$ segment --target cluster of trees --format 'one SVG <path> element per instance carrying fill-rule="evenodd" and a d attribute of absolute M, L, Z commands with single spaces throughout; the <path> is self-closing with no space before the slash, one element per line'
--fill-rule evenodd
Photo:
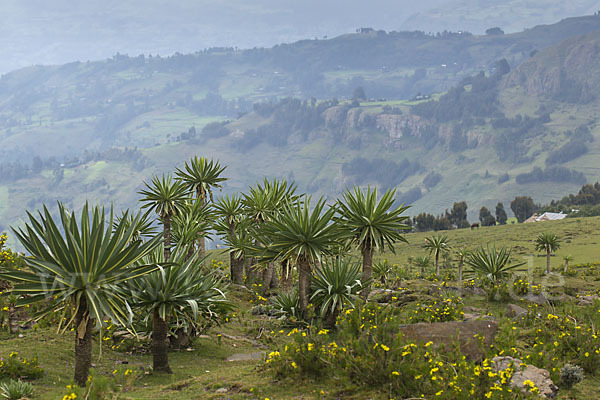
<path fill-rule="evenodd" d="M 561 212 L 567 213 L 571 216 L 596 216 L 600 215 L 600 183 L 596 182 L 595 184 L 587 184 L 583 185 L 577 194 L 570 194 L 559 200 L 553 200 L 548 204 L 540 207 L 540 211 Z"/>
<path fill-rule="evenodd" d="M 297 306 L 301 318 L 308 318 L 309 300 L 317 307 L 319 317 L 332 326 L 345 303 L 360 291 L 365 298 L 369 294 L 374 252 L 387 248 L 393 251 L 395 243 L 405 240 L 401 233 L 408 229 L 405 205 L 396 206 L 392 189 L 379 196 L 377 189 L 347 189 L 341 197 L 329 205 L 323 197 L 314 203 L 310 197 L 296 192 L 296 185 L 283 180 L 266 180 L 249 188 L 246 193 L 214 199 L 213 193 L 226 179 L 223 175 L 225 168 L 217 161 L 194 157 L 172 175 L 155 176 L 140 192 L 143 213 L 126 211 L 118 218 L 106 214 L 104 208 L 85 205 L 79 217 L 59 203 L 60 219 L 56 220 L 46 207 L 36 216 L 28 213 L 29 221 L 24 228 L 13 230 L 16 236 L 30 254 L 23 269 L 0 271 L 0 279 L 8 279 L 16 284 L 8 290 L 19 297 L 18 305 L 38 304 L 49 312 L 65 309 L 68 314 L 63 329 L 72 327 L 75 332 L 75 383 L 86 386 L 91 365 L 92 332 L 108 322 L 130 328 L 134 322 L 144 324 L 152 331 L 153 371 L 171 373 L 168 357 L 168 331 L 175 330 L 180 334 L 194 332 L 200 320 L 220 318 L 232 307 L 226 300 L 223 284 L 213 271 L 203 265 L 207 232 L 214 229 L 227 245 L 230 258 L 230 280 L 235 284 L 257 283 L 266 292 L 280 285 L 290 294 L 294 276 L 298 275 Z M 362 271 L 348 260 L 354 250 L 361 251 Z"/>
<path fill-rule="evenodd" d="M 470 226 L 467 216 L 467 203 L 464 201 L 453 203 L 453 208 L 449 211 L 447 210 L 443 213 L 437 216 L 427 213 L 421 213 L 413 217 L 410 223 L 413 229 L 420 232 L 429 231 L 437 231 L 466 228 Z M 495 208 L 495 216 L 487 207 L 483 206 L 479 212 L 479 219 L 481 226 L 488 226 L 503 225 L 507 223 L 508 218 L 502 202 L 498 202 Z M 517 197 L 517 199 L 511 203 L 511 208 L 515 214 L 519 211 L 520 215 L 529 212 L 526 208 L 521 212 L 522 204 L 521 198 Z M 532 213 L 523 219 L 528 218 Z M 531 198 L 526 198 L 532 201 Z"/>
<path fill-rule="evenodd" d="M 414 217 L 411 222 L 412 227 L 417 231 L 429 231 L 434 230 L 434 231 L 454 229 L 454 228 L 461 229 L 469 226 L 469 222 L 467 220 L 467 203 L 464 201 L 454 203 L 452 208 L 450 211 L 446 210 L 443 214 L 437 216 L 427 213 L 422 213 Z"/>
<path fill-rule="evenodd" d="M 511 70 L 507 62 L 504 59 L 496 63 L 496 69 L 494 74 L 488 77 L 482 72 L 475 76 L 467 78 L 462 81 L 456 86 L 452 88 L 437 101 L 433 100 L 421 103 L 412 107 L 412 113 L 440 123 L 447 122 L 469 118 L 485 117 L 489 117 L 501 115 L 498 110 L 498 83 L 501 77 Z M 471 86 L 470 90 L 465 90 L 467 85 Z"/>
<path fill-rule="evenodd" d="M 518 174 L 516 177 L 516 183 L 520 184 L 524 184 L 546 182 L 573 183 L 582 184 L 586 182 L 585 174 L 562 166 L 551 166 L 544 169 L 535 166 L 531 172 Z"/>
<path fill-rule="evenodd" d="M 568 162 L 577 158 L 587 153 L 589 149 L 586 142 L 592 142 L 594 138 L 590 131 L 589 127 L 586 125 L 581 125 L 573 132 L 567 132 L 567 136 L 571 137 L 568 143 L 551 152 L 546 160 L 546 165 L 560 164 Z"/>
<path fill-rule="evenodd" d="M 529 160 L 526 156 L 528 149 L 525 143 L 526 139 L 540 135 L 544 133 L 544 124 L 550 122 L 550 117 L 548 113 L 542 113 L 542 115 L 536 118 L 518 115 L 513 118 L 500 117 L 493 120 L 492 125 L 493 128 L 500 131 L 494 138 L 494 148 L 500 161 L 507 161 L 513 163 L 521 163 Z"/>
<path fill-rule="evenodd" d="M 351 182 L 359 185 L 377 181 L 382 187 L 391 188 L 396 186 L 410 176 L 421 170 L 421 166 L 418 162 L 414 162 L 404 159 L 398 162 L 376 158 L 371 160 L 363 157 L 357 157 L 342 164 L 342 172 L 344 176 L 350 178 Z"/>
<path fill-rule="evenodd" d="M 293 136 L 297 137 L 301 140 L 306 140 L 311 131 L 323 125 L 324 121 L 322 116 L 322 112 L 333 105 L 338 105 L 335 99 L 318 103 L 315 98 L 308 100 L 302 100 L 294 98 L 285 98 L 276 103 L 255 103 L 253 107 L 255 112 L 264 118 L 268 118 L 269 122 L 258 127 L 259 128 L 246 130 L 243 136 L 236 141 L 236 145 L 240 151 L 249 149 L 263 142 L 279 147 L 288 144 L 288 140 Z"/>

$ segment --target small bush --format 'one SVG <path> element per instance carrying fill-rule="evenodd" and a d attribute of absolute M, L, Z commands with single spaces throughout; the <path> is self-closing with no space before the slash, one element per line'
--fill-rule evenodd
<path fill-rule="evenodd" d="M 302 320 L 302 314 L 300 310 L 299 301 L 298 290 L 292 290 L 287 292 L 283 291 L 278 294 L 271 301 L 273 307 L 276 315 L 280 316 L 284 316 L 292 322 Z"/>
<path fill-rule="evenodd" d="M 570 388 L 576 384 L 582 381 L 584 377 L 584 373 L 582 368 L 578 366 L 567 363 L 560 371 L 560 381 L 565 387 Z"/>
<path fill-rule="evenodd" d="M 30 396 L 33 392 L 33 384 L 19 380 L 10 380 L 0 384 L 0 395 L 4 398 L 10 400 L 18 400 Z"/>
<path fill-rule="evenodd" d="M 0 379 L 36 379 L 41 377 L 44 373 L 36 358 L 28 359 L 19 357 L 17 352 L 11 352 L 9 357 L 0 359 Z"/>

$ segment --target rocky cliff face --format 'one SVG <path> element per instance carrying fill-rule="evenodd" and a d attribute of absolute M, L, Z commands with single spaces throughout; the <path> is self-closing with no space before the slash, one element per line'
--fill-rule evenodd
<path fill-rule="evenodd" d="M 600 30 L 591 34 L 572 38 L 541 52 L 522 64 L 508 75 L 501 86 L 505 88 L 509 87 L 522 86 L 529 95 L 540 96 L 549 96 L 557 100 L 573 102 L 587 102 L 595 98 L 600 88 Z"/>
<path fill-rule="evenodd" d="M 376 118 L 375 126 L 379 130 L 387 132 L 389 136 L 389 141 L 391 142 L 402 139 L 403 137 L 410 136 L 421 136 L 422 131 L 430 124 L 421 117 L 414 115 L 379 114 Z"/>

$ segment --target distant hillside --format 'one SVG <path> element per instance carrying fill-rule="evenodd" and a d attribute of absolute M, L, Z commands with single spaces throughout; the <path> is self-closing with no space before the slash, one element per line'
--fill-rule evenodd
<path fill-rule="evenodd" d="M 595 13 L 600 10 L 600 6 L 596 0 L 571 0 L 567 2 L 551 0 L 450 0 L 445 2 L 438 7 L 434 7 L 426 11 L 417 11 L 402 24 L 402 29 L 418 29 L 435 32 L 441 30 L 457 30 L 462 29 L 469 30 L 475 33 L 484 33 L 488 28 L 499 27 L 508 32 L 517 32 L 535 25 L 546 24 L 559 19 Z"/>
<path fill-rule="evenodd" d="M 583 81 L 581 71 L 594 71 L 597 63 L 594 30 L 600 29 L 600 16 L 573 19 L 511 35 L 481 37 L 449 33 L 434 37 L 419 33 L 388 33 L 369 30 L 329 40 L 307 41 L 256 50 L 214 49 L 200 53 L 162 58 L 116 56 L 107 61 L 21 69 L 0 78 L 0 146 L 5 150 L 0 165 L 0 231 L 17 222 L 30 210 L 60 200 L 75 208 L 87 199 L 121 207 L 135 207 L 139 188 L 154 174 L 171 171 L 193 155 L 215 157 L 228 167 L 224 194 L 241 190 L 265 176 L 277 176 L 295 180 L 302 191 L 335 197 L 348 185 L 375 185 L 398 189 L 398 200 L 415 204 L 410 213 L 440 213 L 457 201 L 467 200 L 471 220 L 483 205 L 492 209 L 499 200 L 507 205 L 516 195 L 530 195 L 541 204 L 576 191 L 583 183 L 599 180 L 600 129 L 597 112 L 600 103 L 595 96 L 566 99 L 552 91 L 536 90 L 535 80 L 557 69 L 582 86 L 581 93 L 592 93 L 596 83 Z M 401 100 L 420 87 L 439 88 L 438 93 Z M 457 65 L 439 63 L 457 56 Z M 526 68 L 534 68 L 531 85 Z M 525 61 L 511 72 L 512 62 Z M 590 34 L 570 40 L 570 34 Z"/>

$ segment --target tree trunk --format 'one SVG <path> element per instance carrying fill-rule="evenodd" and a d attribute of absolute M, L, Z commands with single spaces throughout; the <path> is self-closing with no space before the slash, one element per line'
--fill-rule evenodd
<path fill-rule="evenodd" d="M 463 259 L 460 259 L 458 269 L 458 278 L 459 282 L 462 282 L 463 278 L 463 263 L 464 263 Z"/>
<path fill-rule="evenodd" d="M 363 270 L 362 279 L 363 283 L 369 281 L 372 275 L 372 267 L 373 249 L 370 244 L 364 245 L 362 250 L 363 264 Z M 361 296 L 366 299 L 370 292 L 371 287 L 370 283 L 364 286 L 361 292 Z"/>
<path fill-rule="evenodd" d="M 272 285 L 273 277 L 276 276 L 274 263 L 272 262 L 271 261 L 263 271 L 262 274 L 262 285 L 263 293 L 265 293 L 273 287 Z"/>
<path fill-rule="evenodd" d="M 248 263 L 247 261 L 246 266 L 246 282 L 251 284 L 256 283 L 257 283 L 259 273 L 256 258 L 250 258 Z"/>
<path fill-rule="evenodd" d="M 92 351 L 92 339 L 93 319 L 90 317 L 87 302 L 85 295 L 82 295 L 78 311 L 75 317 L 75 365 L 74 380 L 77 385 L 81 387 L 85 387 L 87 382 L 91 365 Z"/>
<path fill-rule="evenodd" d="M 566 275 L 568 268 L 569 260 L 565 260 L 564 272 Z"/>
<path fill-rule="evenodd" d="M 436 269 L 435 274 L 436 272 L 436 277 L 439 277 L 439 271 L 440 273 L 439 266 L 439 251 L 436 251 L 435 258 L 435 265 Z"/>
<path fill-rule="evenodd" d="M 311 267 L 309 261 L 304 257 L 300 257 L 298 261 L 299 275 L 299 298 L 300 308 L 303 318 L 306 319 L 308 318 L 307 312 L 309 301 L 309 295 L 311 279 Z"/>
<path fill-rule="evenodd" d="M 550 264 L 550 255 L 551 253 L 549 247 L 547 250 L 547 264 L 546 273 L 549 274 L 551 273 Z"/>
<path fill-rule="evenodd" d="M 270 288 L 273 289 L 277 289 L 279 286 L 279 279 L 277 275 L 277 271 L 274 264 L 273 264 L 272 268 L 273 268 L 272 276 L 270 284 Z"/>
<path fill-rule="evenodd" d="M 206 252 L 206 244 L 204 234 L 204 232 L 201 232 L 197 241 L 197 245 L 199 252 L 199 259 L 201 259 L 205 256 Z M 201 186 L 200 185 L 197 189 L 197 198 L 203 207 L 206 203 L 206 195 L 203 190 Z"/>
<path fill-rule="evenodd" d="M 11 334 L 15 334 L 19 331 L 18 320 L 18 316 L 13 303 L 10 303 L 8 307 L 8 321 L 9 331 Z"/>
<path fill-rule="evenodd" d="M 171 242 L 171 220 L 170 216 L 166 216 L 163 218 L 164 232 L 164 260 L 166 261 L 170 258 L 171 252 L 170 248 Z"/>
<path fill-rule="evenodd" d="M 325 321 L 325 325 L 326 327 L 331 329 L 335 328 L 337 317 L 339 313 L 340 310 L 336 308 L 333 312 L 328 313 Z"/>
<path fill-rule="evenodd" d="M 159 315 L 158 309 L 154 309 L 153 314 L 152 348 L 153 358 L 153 371 L 158 372 L 173 373 L 168 362 L 168 350 L 169 344 L 168 337 L 168 327 L 167 322 L 160 318 Z"/>
<path fill-rule="evenodd" d="M 283 260 L 281 263 L 282 270 L 280 280 L 281 278 L 280 286 L 285 290 L 287 290 L 291 288 L 293 283 L 292 268 L 291 263 L 287 260 Z"/>
<path fill-rule="evenodd" d="M 231 272 L 232 283 L 242 285 L 244 284 L 243 277 L 244 271 L 243 273 L 244 265 L 244 258 L 235 258 L 231 252 L 230 257 L 230 262 L 232 267 Z"/>

